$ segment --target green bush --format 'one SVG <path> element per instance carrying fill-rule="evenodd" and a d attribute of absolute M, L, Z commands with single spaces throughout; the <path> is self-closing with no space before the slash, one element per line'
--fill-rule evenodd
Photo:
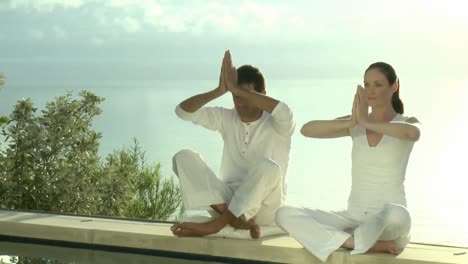
<path fill-rule="evenodd" d="M 0 147 L 0 207 L 12 209 L 22 209 L 113 216 L 124 216 L 163 220 L 173 219 L 181 204 L 180 190 L 172 178 L 164 179 L 160 176 L 159 165 L 145 165 L 144 154 L 135 139 L 131 148 L 124 148 L 109 154 L 103 162 L 98 154 L 100 134 L 92 129 L 93 118 L 102 112 L 98 106 L 104 99 L 84 90 L 78 99 L 73 98 L 71 93 L 57 98 L 47 104 L 41 115 L 36 115 L 37 110 L 29 99 L 19 101 L 2 130 L 5 140 Z"/>
<path fill-rule="evenodd" d="M 0 72 L 0 91 L 2 89 L 5 83 L 5 79 L 4 75 Z"/>
<path fill-rule="evenodd" d="M 161 219 L 168 219 L 176 212 L 181 205 L 181 200 L 180 191 L 172 179 L 162 179 L 160 175 L 160 169 L 161 165 L 159 163 L 154 166 L 142 166 L 135 185 L 136 189 L 136 194 L 135 199 L 132 200 L 125 214 L 126 215 L 133 218 L 142 218 L 154 220 Z M 175 204 L 174 201 L 180 201 Z"/>

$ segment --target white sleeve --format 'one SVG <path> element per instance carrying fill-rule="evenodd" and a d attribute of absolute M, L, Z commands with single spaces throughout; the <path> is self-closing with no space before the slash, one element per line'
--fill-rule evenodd
<path fill-rule="evenodd" d="M 208 129 L 216 131 L 222 131 L 223 127 L 223 116 L 226 109 L 219 107 L 202 107 L 196 111 L 192 113 L 186 111 L 182 109 L 179 103 L 175 110 L 177 116 L 183 120 L 190 121 L 196 125 L 200 125 Z"/>
<path fill-rule="evenodd" d="M 273 122 L 273 127 L 279 134 L 284 136 L 289 137 L 293 134 L 295 127 L 295 123 L 293 113 L 292 111 L 286 103 L 280 101 L 273 110 L 271 114 Z"/>

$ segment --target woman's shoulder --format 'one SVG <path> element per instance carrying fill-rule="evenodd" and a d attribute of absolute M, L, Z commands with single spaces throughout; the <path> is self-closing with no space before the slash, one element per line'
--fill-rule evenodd
<path fill-rule="evenodd" d="M 413 124 L 418 124 L 421 122 L 414 116 L 408 116 L 399 114 L 400 118 L 399 118 L 400 120 L 398 121 L 402 121 Z"/>

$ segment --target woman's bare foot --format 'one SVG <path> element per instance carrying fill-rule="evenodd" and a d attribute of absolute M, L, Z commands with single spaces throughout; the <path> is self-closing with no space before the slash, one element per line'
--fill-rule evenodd
<path fill-rule="evenodd" d="M 384 253 L 389 253 L 394 255 L 398 255 L 399 253 L 399 249 L 395 241 L 377 241 L 373 247 L 369 249 L 368 253 L 369 252 Z"/>
<path fill-rule="evenodd" d="M 345 241 L 341 247 L 352 250 L 352 248 L 353 250 L 355 245 L 354 241 L 354 237 L 352 236 L 350 237 Z"/>
<path fill-rule="evenodd" d="M 399 249 L 395 241 L 377 241 L 374 245 L 374 246 L 370 248 L 367 252 L 382 253 L 389 253 L 394 255 L 398 255 L 399 253 Z M 345 241 L 341 247 L 352 250 L 354 249 L 355 245 L 354 241 L 354 237 L 351 236 Z"/>

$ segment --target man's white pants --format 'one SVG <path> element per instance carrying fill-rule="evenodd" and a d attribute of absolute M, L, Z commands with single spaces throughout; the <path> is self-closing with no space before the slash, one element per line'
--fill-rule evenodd
<path fill-rule="evenodd" d="M 275 214 L 277 209 L 281 207 L 283 203 L 282 196 L 282 172 L 280 166 L 272 160 L 266 158 L 259 162 L 249 169 L 242 182 L 234 184 L 229 184 L 220 180 L 202 158 L 201 155 L 191 150 L 182 150 L 175 154 L 173 158 L 173 169 L 179 180 L 184 207 L 188 210 L 202 210 L 213 211 L 210 205 L 222 204 L 225 203 L 230 211 L 237 217 L 243 216 L 248 220 L 254 218 L 256 224 L 261 225 L 275 225 Z"/>
<path fill-rule="evenodd" d="M 276 220 L 277 224 L 303 245 L 311 253 L 323 261 L 325 261 L 331 253 L 339 248 L 352 235 L 347 230 L 354 230 L 354 235 L 355 247 L 351 254 L 359 254 L 367 252 L 378 240 L 387 241 L 394 240 L 400 249 L 405 247 L 409 242 L 409 234 L 411 225 L 411 221 L 409 213 L 405 207 L 395 204 L 387 203 L 382 210 L 372 214 L 360 217 L 347 211 L 337 212 L 329 212 L 304 208 L 298 208 L 287 206 L 283 207 L 277 211 Z"/>

